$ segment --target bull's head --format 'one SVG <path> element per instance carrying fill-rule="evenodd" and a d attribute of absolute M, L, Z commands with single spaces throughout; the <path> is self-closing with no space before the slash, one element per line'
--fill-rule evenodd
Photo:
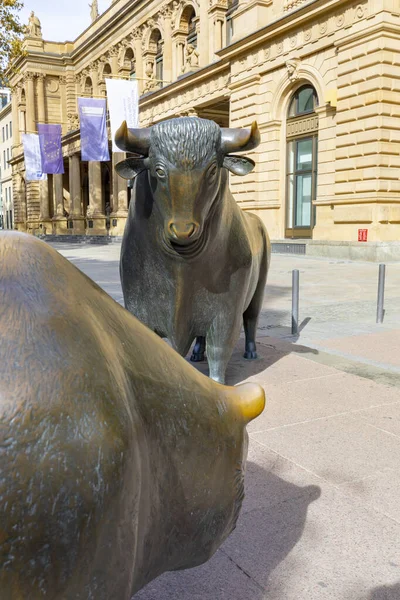
<path fill-rule="evenodd" d="M 134 179 L 141 171 L 148 170 L 150 184 L 155 202 L 162 215 L 164 226 L 164 235 L 169 242 L 183 246 L 189 245 L 200 238 L 210 211 L 214 204 L 222 185 L 227 185 L 226 169 L 237 175 L 245 175 L 253 170 L 255 163 L 247 157 L 232 155 L 232 153 L 250 150 L 256 147 L 260 141 L 260 134 L 255 121 L 249 129 L 220 128 L 214 121 L 188 117 L 184 118 L 171 119 L 148 128 L 129 130 L 125 121 L 115 136 L 116 145 L 122 150 L 142 156 L 121 161 L 116 168 L 118 174 L 125 179 Z"/>

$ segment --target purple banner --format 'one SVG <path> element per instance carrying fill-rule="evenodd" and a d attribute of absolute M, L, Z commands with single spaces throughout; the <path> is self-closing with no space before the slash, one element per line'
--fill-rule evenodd
<path fill-rule="evenodd" d="M 42 164 L 42 172 L 49 174 L 64 174 L 64 167 L 61 144 L 62 129 L 61 125 L 51 124 L 38 124 L 39 141 Z"/>
<path fill-rule="evenodd" d="M 110 160 L 106 122 L 106 99 L 78 98 L 78 106 L 80 122 L 81 144 L 82 161 L 108 161 Z"/>

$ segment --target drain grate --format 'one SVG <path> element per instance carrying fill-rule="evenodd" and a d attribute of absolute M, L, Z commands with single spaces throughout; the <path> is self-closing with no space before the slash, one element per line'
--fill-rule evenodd
<path fill-rule="evenodd" d="M 306 244 L 300 244 L 293 243 L 289 244 L 281 243 L 272 243 L 271 246 L 272 253 L 287 254 L 306 255 Z"/>

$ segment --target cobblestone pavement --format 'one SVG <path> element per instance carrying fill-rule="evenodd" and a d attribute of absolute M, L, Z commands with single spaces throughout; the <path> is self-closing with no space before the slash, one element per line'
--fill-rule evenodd
<path fill-rule="evenodd" d="M 252 361 L 243 360 L 243 339 L 237 345 L 227 372 L 228 384 L 235 384 L 250 379 L 260 382 L 266 390 L 267 405 L 263 414 L 249 425 L 250 443 L 243 511 L 236 530 L 208 563 L 196 569 L 163 575 L 136 595 L 139 600 L 344 600 L 400 600 L 400 504 L 398 500 L 400 477 L 400 263 L 387 264 L 385 314 L 384 324 L 375 324 L 378 269 L 376 264 L 273 255 L 258 336 L 259 359 Z M 104 246 L 58 244 L 54 246 L 122 304 L 118 269 L 120 244 Z M 295 267 L 300 270 L 300 335 L 290 334 L 291 272 Z M 207 373 L 205 362 L 197 367 Z"/>

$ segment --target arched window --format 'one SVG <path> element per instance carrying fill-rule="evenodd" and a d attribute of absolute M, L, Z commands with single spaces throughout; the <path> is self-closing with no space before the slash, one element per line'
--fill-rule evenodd
<path fill-rule="evenodd" d="M 112 71 L 111 67 L 109 63 L 105 63 L 102 70 L 101 79 L 98 84 L 98 91 L 100 96 L 106 96 L 106 86 L 105 79 L 110 77 L 112 73 Z"/>
<path fill-rule="evenodd" d="M 131 80 L 136 79 L 136 66 L 134 57 L 134 53 L 132 49 L 133 48 L 127 48 L 127 49 L 124 56 L 124 70 L 129 73 L 129 77 Z"/>
<path fill-rule="evenodd" d="M 312 202 L 316 199 L 317 173 L 318 132 L 318 117 L 314 110 L 318 105 L 318 99 L 315 89 L 310 85 L 304 85 L 295 92 L 290 102 L 287 117 L 287 164 L 286 187 L 286 224 L 285 233 L 286 237 L 297 238 L 312 237 L 312 230 L 315 223 L 315 209 Z"/>
<path fill-rule="evenodd" d="M 90 77 L 86 77 L 85 81 L 84 90 L 84 94 L 87 96 L 92 96 L 93 94 L 93 86 L 92 81 Z"/>
<path fill-rule="evenodd" d="M 191 44 L 192 46 L 197 47 L 197 41 L 196 18 L 196 14 L 193 8 L 191 7 L 190 6 L 191 10 L 188 16 L 188 26 L 187 45 Z"/>
<path fill-rule="evenodd" d="M 226 42 L 228 46 L 231 42 L 234 34 L 233 18 L 233 14 L 237 9 L 239 4 L 239 0 L 228 0 L 228 8 L 226 14 Z"/>
<path fill-rule="evenodd" d="M 163 41 L 161 36 L 161 32 L 159 30 L 155 30 L 152 36 L 152 41 L 156 49 L 155 60 L 155 77 L 157 81 L 156 83 L 161 87 L 163 86 L 162 79 L 163 81 Z"/>

